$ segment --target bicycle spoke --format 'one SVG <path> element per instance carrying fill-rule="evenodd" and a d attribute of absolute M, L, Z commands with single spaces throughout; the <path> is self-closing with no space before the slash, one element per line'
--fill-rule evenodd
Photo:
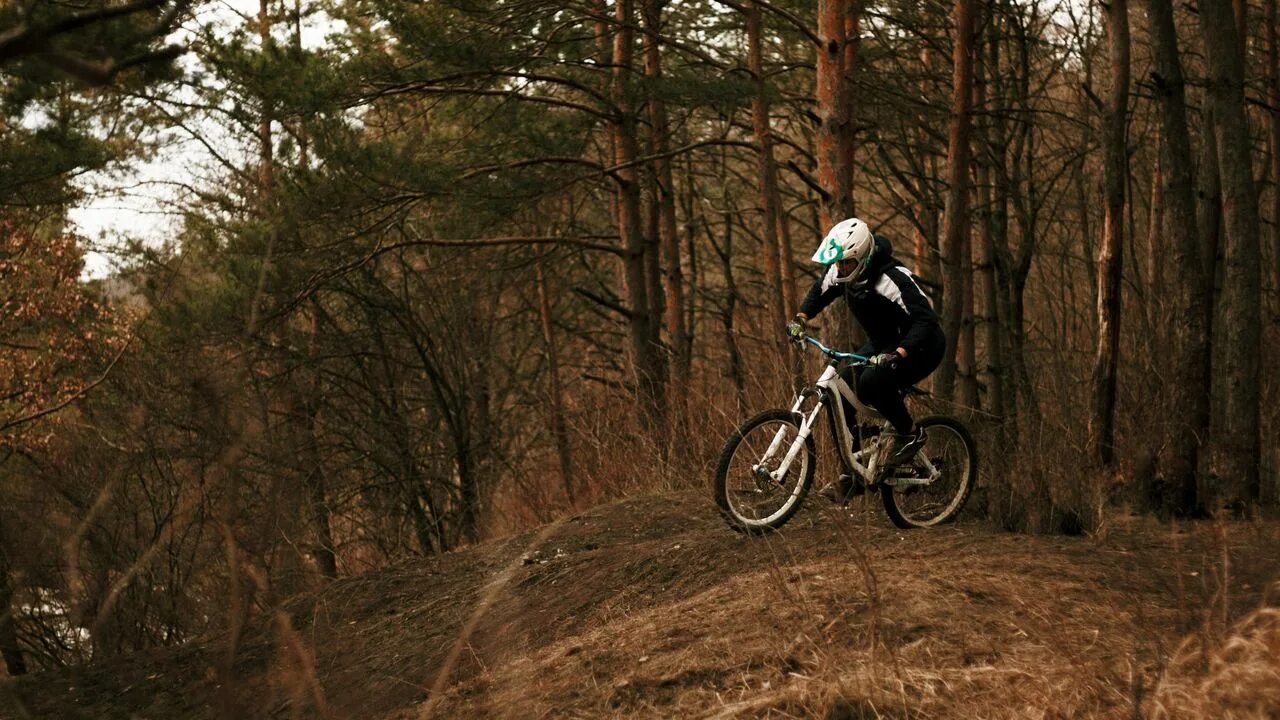
<path fill-rule="evenodd" d="M 942 424 L 925 427 L 926 441 L 918 456 L 912 463 L 908 474 L 912 480 L 929 480 L 927 483 L 902 485 L 892 488 L 894 503 L 904 519 L 915 525 L 929 525 L 940 519 L 953 516 L 967 495 L 966 486 L 973 480 L 969 476 L 970 461 L 969 449 L 964 440 L 955 430 Z M 931 481 L 928 466 L 934 467 L 936 475 Z"/>
<path fill-rule="evenodd" d="M 742 439 L 730 463 L 726 479 L 728 499 L 734 511 L 749 521 L 762 521 L 774 515 L 787 505 L 794 485 L 803 474 L 807 459 L 797 458 L 788 469 L 785 476 L 776 481 L 766 475 L 757 474 L 755 468 L 760 467 L 762 473 L 775 472 L 796 439 L 799 430 L 792 425 L 772 422 L 752 428 Z M 765 456 L 780 430 L 784 431 L 773 457 L 766 460 Z"/>

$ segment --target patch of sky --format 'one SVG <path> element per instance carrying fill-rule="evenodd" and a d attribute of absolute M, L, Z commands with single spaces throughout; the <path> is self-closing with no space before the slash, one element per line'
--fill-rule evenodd
<path fill-rule="evenodd" d="M 202 66 L 198 53 L 188 52 L 177 60 L 185 78 L 173 94 L 155 93 L 134 98 L 173 123 L 154 132 L 155 151 L 144 158 L 77 177 L 75 183 L 84 193 L 82 201 L 67 213 L 74 232 L 86 239 L 87 251 L 84 278 L 100 278 L 113 274 L 129 244 L 135 242 L 157 247 L 170 243 L 180 229 L 183 211 L 203 188 L 208 188 L 224 176 L 226 164 L 247 164 L 254 151 L 249 139 L 216 118 L 230 107 L 204 107 L 205 112 L 188 113 L 192 105 L 207 103 L 207 90 L 217 89 L 219 81 Z M 204 6 L 198 15 L 167 38 L 168 43 L 190 48 L 201 30 L 209 29 L 219 36 L 257 20 L 259 0 L 225 0 Z M 306 49 L 327 48 L 330 37 L 345 26 L 321 10 L 312 10 L 304 3 L 299 25 L 301 43 Z M 291 44 L 295 27 L 292 21 L 278 23 L 274 30 L 277 41 Z M 39 110 L 32 110 L 24 122 L 39 123 L 49 121 Z M 283 8 L 286 13 L 292 12 L 292 5 Z"/>

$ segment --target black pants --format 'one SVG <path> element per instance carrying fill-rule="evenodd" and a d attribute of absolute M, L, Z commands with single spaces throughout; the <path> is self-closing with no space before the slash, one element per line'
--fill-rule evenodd
<path fill-rule="evenodd" d="M 892 367 L 878 366 L 859 368 L 846 368 L 841 375 L 855 390 L 857 397 L 863 404 L 873 407 L 890 422 L 898 433 L 906 434 L 912 430 L 913 422 L 900 391 L 926 378 L 940 365 L 945 349 L 945 339 L 902 359 Z M 858 354 L 875 354 L 874 348 L 862 348 Z M 852 408 L 846 408 L 846 418 L 852 424 Z"/>

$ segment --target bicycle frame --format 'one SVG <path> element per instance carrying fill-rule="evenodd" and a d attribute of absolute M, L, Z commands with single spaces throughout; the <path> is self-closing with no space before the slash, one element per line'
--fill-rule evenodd
<path fill-rule="evenodd" d="M 805 336 L 803 340 L 813 345 L 829 358 L 824 370 L 812 387 L 801 389 L 790 411 L 803 415 L 797 438 L 792 442 L 778 467 L 772 471 L 762 472 L 764 467 L 780 448 L 787 428 L 779 429 L 762 459 L 753 469 L 760 478 L 766 475 L 775 483 L 780 484 L 810 435 L 825 407 L 830 415 L 832 440 L 838 449 L 838 455 L 846 473 L 859 475 L 870 487 L 876 484 L 882 467 L 880 461 L 881 438 L 887 437 L 891 427 L 887 420 L 877 441 L 864 448 L 859 436 L 858 451 L 853 450 L 853 432 L 848 426 L 844 410 L 844 403 L 855 406 L 856 395 L 840 375 L 838 368 L 841 362 L 848 361 L 854 366 L 866 366 L 869 359 L 864 356 L 832 350 L 815 339 Z M 926 474 L 926 478 L 894 478 L 885 482 L 894 485 L 927 485 L 937 479 L 941 473 L 926 456 L 920 455 Z M 817 401 L 811 410 L 802 412 L 806 400 L 816 393 Z"/>

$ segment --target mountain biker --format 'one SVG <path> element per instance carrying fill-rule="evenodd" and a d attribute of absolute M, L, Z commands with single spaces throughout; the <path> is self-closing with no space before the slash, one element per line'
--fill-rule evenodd
<path fill-rule="evenodd" d="M 923 430 L 915 426 L 901 391 L 927 377 L 941 364 L 946 341 L 936 313 L 909 270 L 894 257 L 889 239 L 873 233 L 864 221 L 851 217 L 833 226 L 811 259 L 829 268 L 809 289 L 794 320 L 787 327 L 788 334 L 796 340 L 805 334 L 810 320 L 841 296 L 870 339 L 857 353 L 871 358 L 868 366 L 854 370 L 847 367 L 841 376 L 854 388 L 860 401 L 880 412 L 896 430 L 886 466 L 893 467 L 909 461 L 925 442 Z M 843 503 L 863 489 L 845 475 L 821 490 L 822 496 Z"/>

